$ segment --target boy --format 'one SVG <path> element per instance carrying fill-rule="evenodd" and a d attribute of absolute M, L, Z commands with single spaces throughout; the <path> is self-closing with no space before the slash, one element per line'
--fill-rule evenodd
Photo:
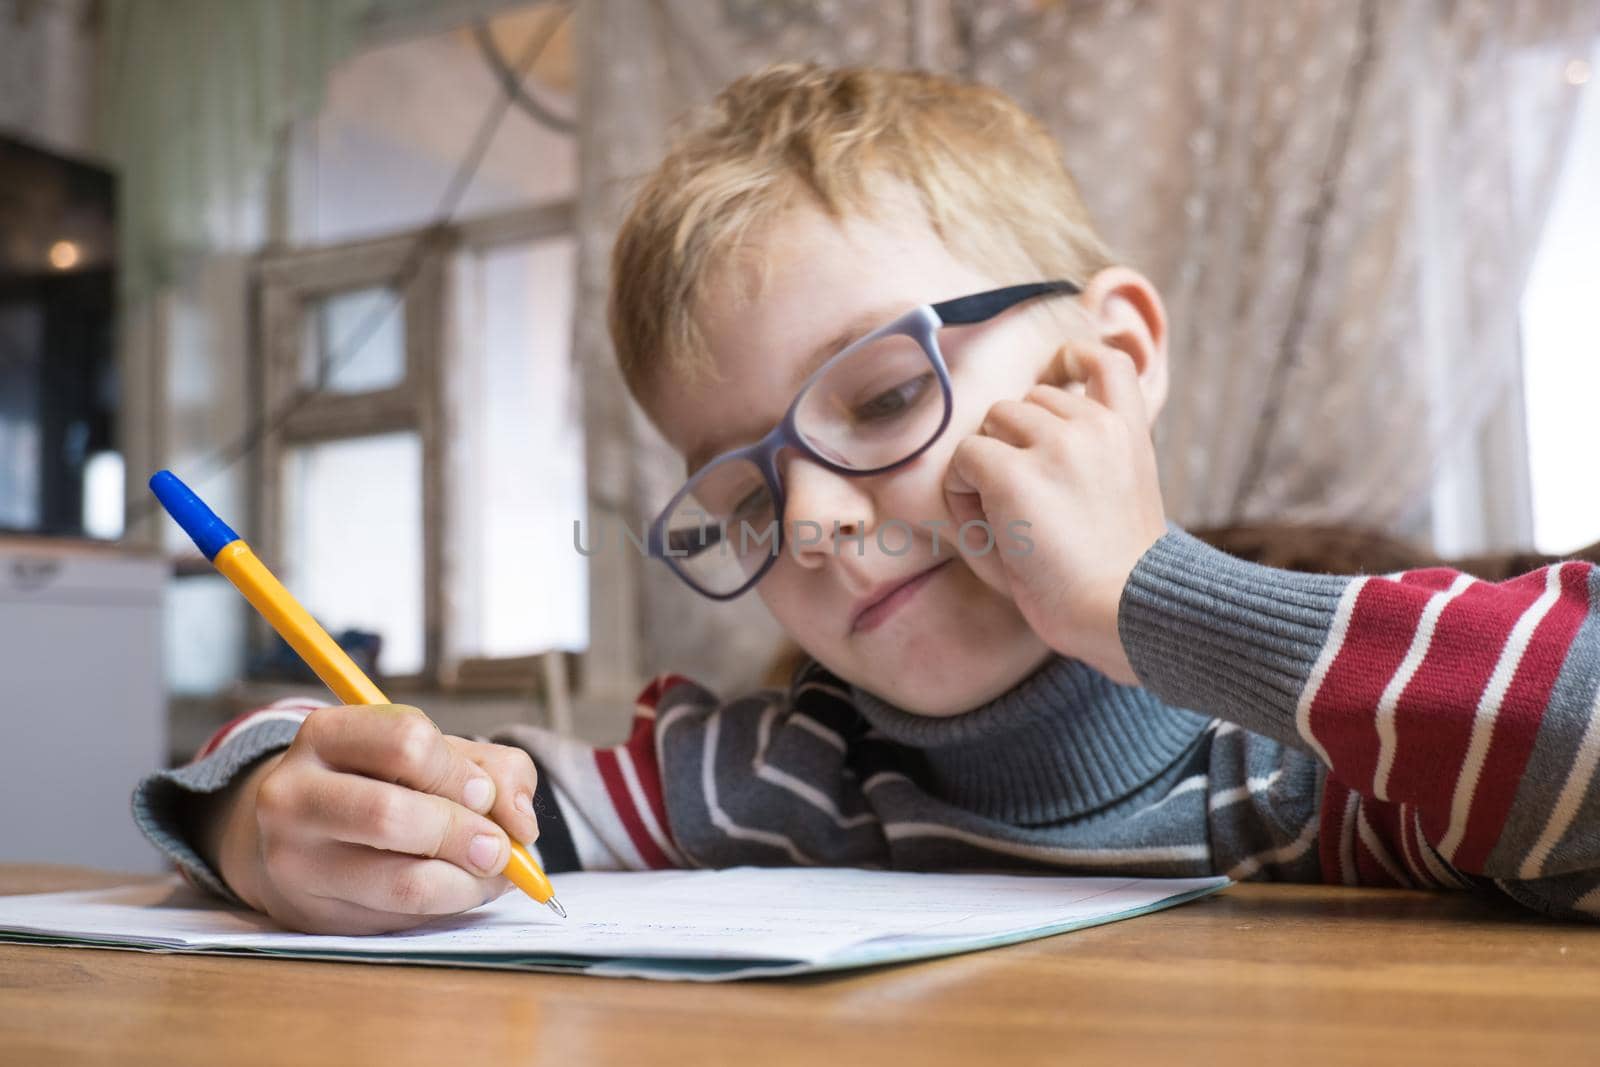
<path fill-rule="evenodd" d="M 810 864 L 1188 875 L 1473 889 L 1567 918 L 1600 914 L 1600 835 L 1595 835 L 1600 573 L 1571 562 L 1495 586 L 1442 569 L 1353 578 L 1288 573 L 1235 561 L 1166 525 L 1149 431 L 1167 393 L 1166 325 L 1159 294 L 1102 246 L 1051 140 L 1001 93 L 922 74 L 780 66 L 733 83 L 644 185 L 615 247 L 610 327 L 629 388 L 688 464 L 691 479 L 654 528 L 649 547 L 698 591 L 721 599 L 753 589 L 810 658 L 788 687 L 726 703 L 684 678 L 661 676 L 642 693 L 630 741 L 599 752 L 533 727 L 508 728 L 492 745 L 441 736 L 415 709 L 276 706 L 229 725 L 188 768 L 151 776 L 134 798 L 139 823 L 196 880 L 302 930 L 364 932 L 398 929 L 475 906 L 502 892 L 508 832 L 536 844 L 546 868 Z"/>

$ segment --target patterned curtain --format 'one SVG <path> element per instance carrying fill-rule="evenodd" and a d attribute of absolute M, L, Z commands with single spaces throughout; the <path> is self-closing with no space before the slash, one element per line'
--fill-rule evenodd
<path fill-rule="evenodd" d="M 1172 320 L 1173 396 L 1160 435 L 1167 502 L 1175 518 L 1196 525 L 1268 519 L 1352 522 L 1416 536 L 1425 534 L 1431 486 L 1439 460 L 1474 434 L 1519 373 L 1517 308 L 1578 95 L 1562 76 L 1571 57 L 1588 54 L 1600 25 L 1600 5 L 1584 0 L 1507 4 L 1484 0 L 1208 0 L 1178 4 L 1114 0 L 1104 3 L 965 3 L 966 73 L 1009 90 L 1057 133 L 1104 230 L 1129 261 L 1145 269 L 1166 295 Z"/>
<path fill-rule="evenodd" d="M 179 275 L 193 256 L 258 247 L 264 237 L 266 176 L 279 134 L 294 117 L 315 113 L 328 70 L 351 49 L 369 1 L 237 0 L 225 6 L 202 0 L 110 0 L 106 9 L 100 116 L 103 145 L 119 170 L 119 279 L 130 300 L 145 300 Z"/>
<path fill-rule="evenodd" d="M 735 0 L 588 0 L 580 7 L 585 197 L 580 209 L 584 266 L 579 351 L 588 378 L 596 507 L 618 517 L 662 498 L 681 468 L 622 398 L 602 330 L 606 253 L 630 183 L 660 156 L 671 122 L 730 78 L 776 59 L 925 66 L 989 82 L 1007 90 L 1057 134 L 1100 227 L 1126 261 L 1148 273 L 1166 297 L 1172 326 L 1172 395 L 1158 432 L 1167 505 L 1174 520 L 1194 526 L 1270 519 L 1353 523 L 1424 539 L 1439 463 L 1508 404 L 1519 370 L 1518 302 L 1579 94 L 1561 75 L 1572 57 L 1588 55 L 1600 30 L 1600 5 L 1590 0 L 1183 0 L 910 0 L 901 4 Z M 732 687 L 750 681 L 775 633 L 752 597 L 735 609 L 699 602 L 659 568 L 644 568 L 639 601 L 631 602 L 619 575 L 612 614 L 596 617 L 598 642 L 610 641 L 644 672 L 671 666 Z"/>

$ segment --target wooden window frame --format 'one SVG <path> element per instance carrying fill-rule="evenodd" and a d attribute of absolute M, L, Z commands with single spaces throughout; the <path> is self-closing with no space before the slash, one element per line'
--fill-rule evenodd
<path fill-rule="evenodd" d="M 445 588 L 454 548 L 445 473 L 451 464 L 448 385 L 460 361 L 453 321 L 458 257 L 504 245 L 575 235 L 573 203 L 560 201 L 367 240 L 270 251 L 257 258 L 255 279 L 259 320 L 253 333 L 259 344 L 262 387 L 259 415 L 287 411 L 270 425 L 260 444 L 256 499 L 260 551 L 272 565 L 281 565 L 285 551 L 283 462 L 292 448 L 399 431 L 415 431 L 422 449 L 423 665 L 415 674 L 384 676 L 394 688 L 448 688 L 456 667 L 445 660 L 450 625 Z M 302 384 L 303 347 L 308 316 L 318 301 L 336 293 L 365 288 L 392 288 L 408 273 L 397 310 L 403 320 L 404 375 L 395 386 L 363 394 L 307 393 Z M 255 619 L 252 639 L 259 648 L 268 631 Z"/>

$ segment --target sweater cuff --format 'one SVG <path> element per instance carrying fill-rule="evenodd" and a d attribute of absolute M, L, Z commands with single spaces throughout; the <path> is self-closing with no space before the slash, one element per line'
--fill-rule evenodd
<path fill-rule="evenodd" d="M 1286 571 L 1236 559 L 1173 526 L 1141 557 L 1131 574 L 1120 601 L 1117 627 L 1124 649 L 1142 685 L 1170 704 L 1193 709 L 1304 750 L 1311 747 L 1296 731 L 1296 706 L 1332 625 L 1348 577 Z"/>
<path fill-rule="evenodd" d="M 139 782 L 132 796 L 132 818 L 149 841 L 195 883 L 235 904 L 243 903 L 224 883 L 219 874 L 203 859 L 185 833 L 187 823 L 183 816 L 186 805 L 192 804 L 195 797 L 221 792 L 261 759 L 289 745 L 301 724 L 280 719 L 267 721 L 245 729 L 208 756 L 184 767 L 153 773 Z"/>

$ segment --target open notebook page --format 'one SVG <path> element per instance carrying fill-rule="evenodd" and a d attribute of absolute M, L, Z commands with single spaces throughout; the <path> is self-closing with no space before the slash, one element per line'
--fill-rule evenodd
<path fill-rule="evenodd" d="M 185 951 L 242 952 L 368 960 L 559 970 L 685 978 L 721 978 L 827 970 L 967 951 L 1112 921 L 1199 897 L 1229 885 L 1228 878 L 1174 879 L 948 874 L 800 868 L 738 868 L 724 871 L 586 872 L 559 876 L 559 891 L 571 917 L 564 921 L 520 894 L 511 893 L 480 909 L 401 933 L 372 937 L 308 935 L 281 931 L 259 915 L 226 907 L 175 881 L 100 891 L 0 898 L 0 938 Z"/>

